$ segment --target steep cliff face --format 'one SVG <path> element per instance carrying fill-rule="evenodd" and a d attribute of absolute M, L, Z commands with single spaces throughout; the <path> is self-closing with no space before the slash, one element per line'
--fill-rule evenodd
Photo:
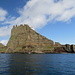
<path fill-rule="evenodd" d="M 1 42 L 0 44 L 0 48 L 4 47 L 4 46 Z"/>
<path fill-rule="evenodd" d="M 20 51 L 23 52 L 21 51 L 26 52 L 30 51 L 35 52 L 33 51 L 37 52 L 41 52 L 43 50 L 50 50 L 51 49 L 52 51 L 54 44 L 55 43 L 51 40 L 50 40 L 43 36 L 39 34 L 28 26 L 29 25 L 22 25 L 18 26 L 14 27 L 16 26 L 14 26 L 11 31 L 11 36 L 9 41 L 8 42 L 7 47 L 8 47 L 7 51 L 18 52 L 16 51 Z"/>
<path fill-rule="evenodd" d="M 1 42 L 0 45 L 0 53 L 5 53 L 6 51 L 6 46 L 4 46 Z"/>

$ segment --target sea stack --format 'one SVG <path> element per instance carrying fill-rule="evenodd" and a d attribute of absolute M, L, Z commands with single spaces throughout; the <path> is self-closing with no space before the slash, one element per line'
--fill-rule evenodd
<path fill-rule="evenodd" d="M 13 27 L 11 31 L 11 36 L 8 42 L 7 47 L 7 52 L 12 53 L 10 52 L 14 53 L 18 52 L 23 53 L 43 53 L 48 51 L 49 52 L 53 52 L 54 48 L 54 42 L 52 40 L 48 39 L 45 37 L 41 35 L 34 30 L 32 28 L 25 24 L 25 25 L 16 26 L 18 25 L 14 26 Z"/>

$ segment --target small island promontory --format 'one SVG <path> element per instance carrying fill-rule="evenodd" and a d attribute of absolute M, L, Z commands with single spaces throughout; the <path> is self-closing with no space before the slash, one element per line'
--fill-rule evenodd
<path fill-rule="evenodd" d="M 55 42 L 41 35 L 34 30 L 32 28 L 25 24 L 25 25 L 16 26 L 18 25 L 14 26 L 13 27 L 11 31 L 11 36 L 6 46 L 4 46 L 4 45 L 0 43 L 0 53 L 29 53 L 27 54 L 34 53 L 74 53 L 75 51 L 75 45 L 70 45 L 68 44 L 62 45 L 58 42 Z"/>

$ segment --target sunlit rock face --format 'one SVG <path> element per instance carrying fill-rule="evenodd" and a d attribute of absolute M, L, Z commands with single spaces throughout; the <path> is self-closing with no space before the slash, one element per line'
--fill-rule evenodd
<path fill-rule="evenodd" d="M 40 53 L 45 52 L 41 50 L 51 50 L 49 51 L 53 50 L 54 46 L 54 42 L 52 40 L 48 39 L 45 37 L 41 35 L 34 30 L 30 27 L 27 25 L 23 25 L 17 26 L 18 25 L 14 26 L 13 27 L 11 31 L 11 36 L 8 42 L 7 47 L 8 47 L 7 51 L 12 52 L 40 52 Z"/>
<path fill-rule="evenodd" d="M 0 44 L 0 48 L 4 47 L 4 46 L 1 42 Z"/>

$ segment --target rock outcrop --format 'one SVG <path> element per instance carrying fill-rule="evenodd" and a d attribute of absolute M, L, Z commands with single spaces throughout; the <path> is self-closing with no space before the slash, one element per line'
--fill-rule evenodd
<path fill-rule="evenodd" d="M 75 47 L 74 45 L 73 45 L 66 44 L 61 46 L 64 47 L 65 51 L 67 51 L 69 53 L 74 53 Z"/>
<path fill-rule="evenodd" d="M 42 50 L 49 50 L 53 49 L 54 45 L 54 42 L 52 40 L 48 39 L 45 37 L 41 35 L 34 30 L 32 29 L 27 25 L 23 25 L 17 26 L 16 24 L 16 27 L 14 26 L 11 31 L 11 36 L 9 42 L 8 40 L 7 48 L 8 46 L 7 52 L 25 52 L 23 53 L 28 52 L 26 53 L 31 52 L 41 52 L 39 53 L 45 52 Z"/>
<path fill-rule="evenodd" d="M 55 47 L 61 47 L 61 44 L 59 42 L 55 42 Z"/>
<path fill-rule="evenodd" d="M 0 44 L 0 48 L 3 48 L 4 46 L 1 42 Z"/>
<path fill-rule="evenodd" d="M 1 42 L 0 44 L 0 53 L 5 53 L 7 48 L 6 49 L 6 45 L 5 47 Z"/>
<path fill-rule="evenodd" d="M 65 50 L 68 52 L 72 52 L 71 46 L 68 44 L 65 45 Z"/>
<path fill-rule="evenodd" d="M 54 53 L 68 53 L 65 49 L 64 47 L 55 47 L 54 49 Z"/>
<path fill-rule="evenodd" d="M 71 49 L 73 53 L 74 52 L 75 54 L 75 45 L 71 45 Z"/>

